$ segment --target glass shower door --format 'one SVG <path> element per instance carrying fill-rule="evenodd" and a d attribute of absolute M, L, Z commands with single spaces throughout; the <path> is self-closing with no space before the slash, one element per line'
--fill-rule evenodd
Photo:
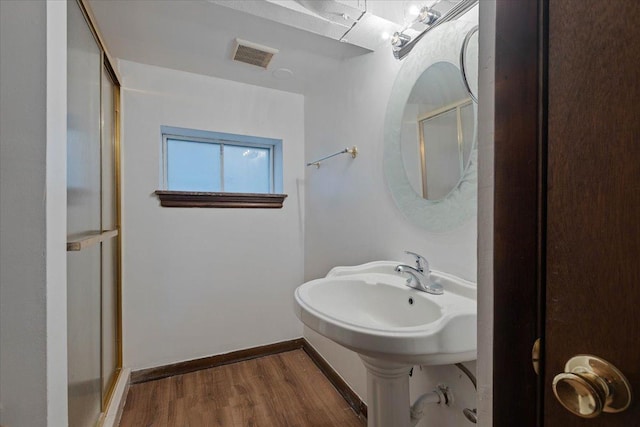
<path fill-rule="evenodd" d="M 68 64 L 67 127 L 68 131 L 67 152 L 67 225 L 68 241 L 80 241 L 101 231 L 101 181 L 100 170 L 101 159 L 100 142 L 101 80 L 102 52 L 86 22 L 80 7 L 74 2 L 68 2 Z M 69 408 L 69 425 L 75 427 L 94 425 L 102 409 L 101 392 L 101 287 L 101 265 L 102 245 L 96 244 L 77 251 L 67 251 L 68 390 Z"/>
<path fill-rule="evenodd" d="M 67 231 L 68 235 L 67 252 L 68 385 L 69 425 L 75 427 L 95 425 L 106 405 L 116 380 L 121 364 L 120 356 L 119 303 L 119 269 L 120 255 L 119 216 L 117 124 L 119 96 L 117 81 L 85 15 L 81 2 L 69 1 L 68 5 L 67 112 Z"/>

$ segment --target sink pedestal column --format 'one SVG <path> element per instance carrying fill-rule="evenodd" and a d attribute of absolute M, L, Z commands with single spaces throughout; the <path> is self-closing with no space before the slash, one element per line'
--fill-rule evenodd
<path fill-rule="evenodd" d="M 393 427 L 410 426 L 410 408 L 409 379 L 410 365 L 400 364 L 380 360 L 360 355 L 367 370 L 367 399 L 368 427 Z"/>

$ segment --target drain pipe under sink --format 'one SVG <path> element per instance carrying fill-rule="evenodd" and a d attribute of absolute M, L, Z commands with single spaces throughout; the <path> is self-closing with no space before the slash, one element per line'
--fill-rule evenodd
<path fill-rule="evenodd" d="M 477 394 L 477 383 L 476 378 L 471 371 L 467 368 L 461 363 L 458 363 L 454 365 L 459 368 L 469 379 L 472 383 Z M 478 420 L 477 417 L 477 408 L 470 409 L 472 408 L 466 408 L 462 411 L 467 420 L 476 425 Z"/>
<path fill-rule="evenodd" d="M 446 385 L 440 384 L 432 392 L 426 393 L 417 398 L 415 402 L 411 405 L 410 412 L 411 427 L 415 427 L 420 420 L 424 417 L 424 413 L 425 405 L 430 404 L 441 404 L 443 403 L 448 406 L 453 402 L 453 394 Z"/>

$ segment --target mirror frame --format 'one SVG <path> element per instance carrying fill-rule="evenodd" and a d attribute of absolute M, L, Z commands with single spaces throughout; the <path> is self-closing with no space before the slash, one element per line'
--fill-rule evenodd
<path fill-rule="evenodd" d="M 474 125 L 473 147 L 471 151 L 469 164 L 458 184 L 447 196 L 439 200 L 426 200 L 413 189 L 407 177 L 404 166 L 400 144 L 401 138 L 401 126 L 404 109 L 415 84 L 425 70 L 439 62 L 447 62 L 460 69 L 459 57 L 464 40 L 469 31 L 476 23 L 465 21 L 454 21 L 442 24 L 429 33 L 422 41 L 415 46 L 410 55 L 406 57 L 396 77 L 389 100 L 385 117 L 383 165 L 387 183 L 396 204 L 409 221 L 428 231 L 437 232 L 445 232 L 456 228 L 470 219 L 477 217 L 477 103 L 473 103 L 475 120 Z"/>
<path fill-rule="evenodd" d="M 467 74 L 466 54 L 471 38 L 475 35 L 479 36 L 479 26 L 477 25 L 470 29 L 464 39 L 460 52 L 460 61 L 459 59 L 461 73 L 462 73 L 463 82 L 468 93 L 471 98 L 476 104 L 478 103 L 477 94 L 473 92 Z M 477 91 L 477 84 L 476 89 Z"/>

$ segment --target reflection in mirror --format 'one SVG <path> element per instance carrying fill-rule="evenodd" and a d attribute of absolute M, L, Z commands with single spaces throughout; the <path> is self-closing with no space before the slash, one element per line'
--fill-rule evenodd
<path fill-rule="evenodd" d="M 445 197 L 458 185 L 468 166 L 473 145 L 474 113 L 472 102 L 462 82 L 460 70 L 454 65 L 448 62 L 439 62 L 430 66 L 423 72 L 414 85 L 404 110 L 401 134 L 401 145 L 405 170 L 409 181 L 415 192 L 430 200 L 439 200 Z"/>
<path fill-rule="evenodd" d="M 418 121 L 420 130 L 420 142 L 421 152 L 423 197 L 427 199 L 439 199 L 445 197 L 456 186 L 463 175 L 468 163 L 472 143 L 473 121 L 473 114 L 470 98 L 446 107 L 442 112 L 433 112 Z"/>

